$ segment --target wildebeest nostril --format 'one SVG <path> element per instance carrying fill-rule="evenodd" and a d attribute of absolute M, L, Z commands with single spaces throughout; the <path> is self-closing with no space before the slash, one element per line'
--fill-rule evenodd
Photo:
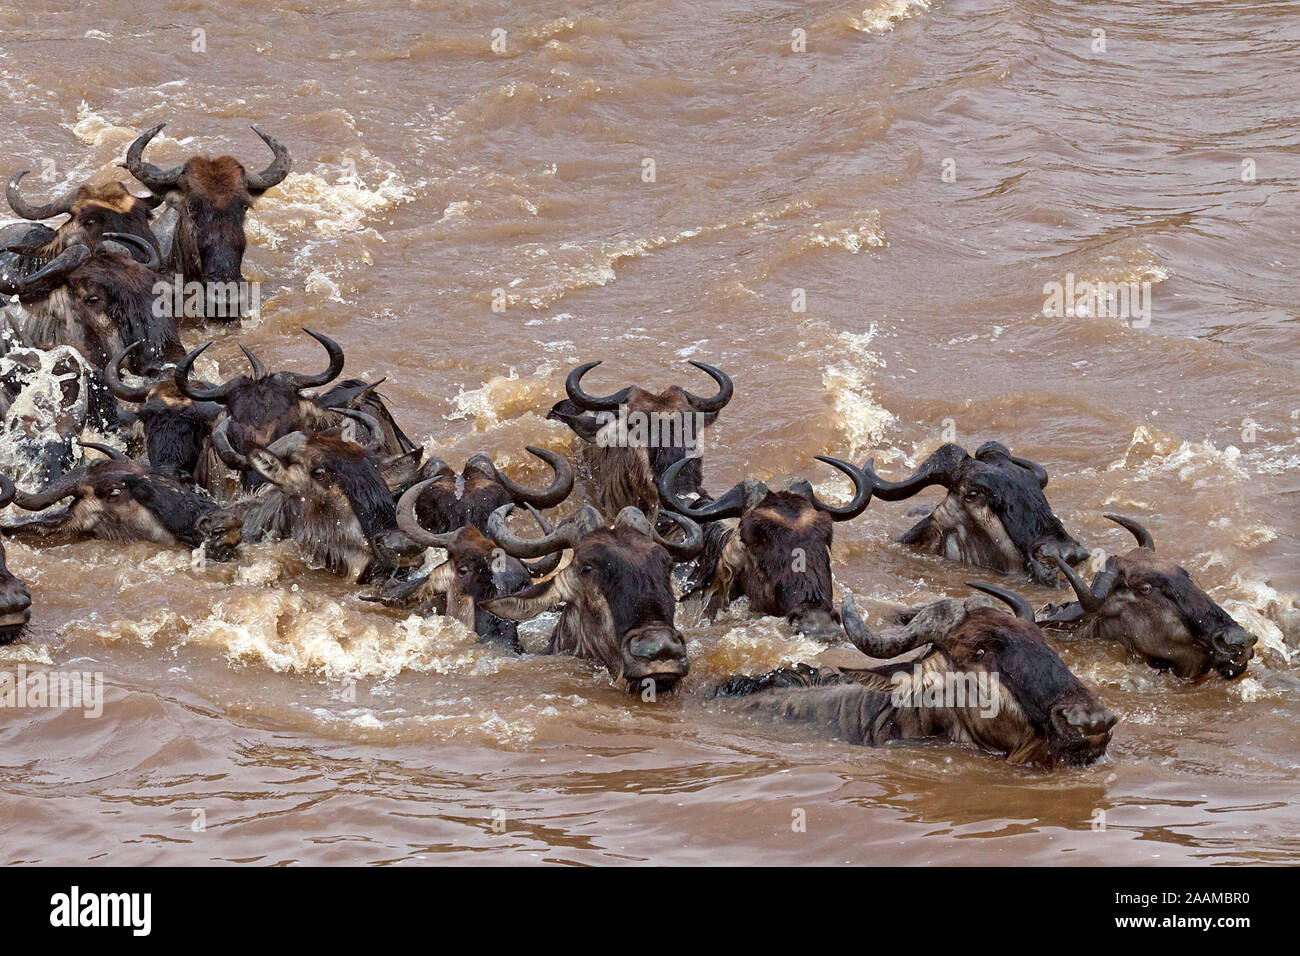
<path fill-rule="evenodd" d="M 629 644 L 629 652 L 635 658 L 653 661 L 677 658 L 682 656 L 682 641 L 676 634 L 666 631 L 657 631 L 635 637 Z"/>
<path fill-rule="evenodd" d="M 1117 721 L 1117 717 L 1106 710 L 1077 704 L 1057 707 L 1052 713 L 1061 729 L 1069 728 L 1088 736 L 1096 736 L 1110 731 Z"/>

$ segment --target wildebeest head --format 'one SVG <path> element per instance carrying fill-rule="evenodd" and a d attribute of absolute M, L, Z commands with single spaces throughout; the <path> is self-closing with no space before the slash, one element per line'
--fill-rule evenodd
<path fill-rule="evenodd" d="M 344 413 L 364 425 L 369 434 L 364 445 L 347 439 L 337 430 L 318 432 L 293 431 L 264 446 L 256 443 L 247 446 L 246 457 L 224 444 L 224 431 L 219 427 L 212 438 L 223 458 L 231 458 L 242 468 L 253 469 L 274 487 L 240 503 L 251 535 L 271 530 L 291 536 L 308 555 L 334 572 L 357 578 L 387 562 L 396 535 L 396 515 L 390 490 L 381 475 L 376 454 L 381 426 L 366 414 L 349 409 Z"/>
<path fill-rule="evenodd" d="M 63 500 L 72 499 L 71 503 L 59 512 L 35 518 L 5 529 L 10 532 L 32 530 L 45 534 L 64 533 L 118 541 L 151 541 L 163 544 L 183 544 L 192 548 L 203 546 L 208 556 L 221 561 L 233 559 L 243 534 L 239 519 L 174 475 L 130 459 L 108 446 L 84 441 L 80 443 L 110 457 L 77 468 L 32 495 L 17 490 L 13 501 L 26 511 L 42 511 Z"/>
<path fill-rule="evenodd" d="M 547 464 L 552 469 L 553 479 L 546 488 L 535 490 L 517 484 L 500 472 L 488 456 L 480 454 L 470 457 L 458 475 L 442 458 L 431 458 L 420 470 L 420 493 L 415 505 L 415 513 L 421 525 L 437 533 L 452 532 L 467 525 L 486 532 L 489 516 L 502 505 L 512 502 L 540 508 L 553 508 L 567 498 L 573 487 L 573 472 L 566 459 L 556 452 L 533 446 L 526 446 L 527 451 Z"/>
<path fill-rule="evenodd" d="M 573 370 L 566 379 L 567 399 L 554 405 L 547 417 L 563 422 L 584 441 L 584 453 L 595 487 L 597 503 L 606 514 L 616 514 L 625 506 L 636 506 L 653 518 L 659 505 L 655 482 L 670 465 L 686 458 L 687 463 L 678 483 L 685 490 L 701 490 L 702 466 L 699 449 L 703 428 L 711 424 L 733 396 L 733 381 L 720 369 L 692 360 L 690 364 L 710 376 L 719 388 L 713 397 L 701 397 L 675 385 L 657 394 L 633 385 L 606 396 L 593 396 L 582 389 L 581 378 L 601 362 L 589 362 Z"/>
<path fill-rule="evenodd" d="M 557 568 L 562 552 L 558 551 L 535 562 L 524 562 L 508 554 L 473 526 L 465 526 L 453 531 L 433 534 L 418 519 L 418 500 L 432 478 L 407 489 L 397 504 L 397 519 L 400 530 L 419 546 L 445 548 L 448 558 L 426 575 L 415 575 L 404 580 L 393 579 L 383 584 L 373 599 L 392 606 L 414 607 L 426 612 L 430 610 L 455 618 L 486 640 L 500 643 L 516 651 L 522 651 L 515 622 L 492 614 L 482 606 L 486 601 L 516 593 L 526 587 L 534 577 L 543 577 Z M 544 536 L 554 529 L 533 506 L 527 505 Z"/>
<path fill-rule="evenodd" d="M 1257 638 L 1235 622 L 1228 613 L 1207 595 L 1182 566 L 1155 557 L 1153 536 L 1138 521 L 1113 514 L 1104 516 L 1130 531 L 1140 545 L 1123 555 L 1110 556 L 1089 587 L 1069 566 L 1057 562 L 1079 598 L 1077 603 L 1050 608 L 1042 623 L 1080 623 L 1085 636 L 1119 641 L 1133 654 L 1155 667 L 1172 669 L 1180 679 L 1198 679 L 1212 669 L 1225 679 L 1237 678 L 1247 669 Z"/>
<path fill-rule="evenodd" d="M 641 511 L 630 507 L 620 512 L 610 527 L 594 506 L 587 505 L 548 534 L 538 539 L 523 539 L 510 532 L 505 522 L 514 505 L 506 504 L 489 519 L 489 534 L 507 554 L 517 558 L 536 558 L 572 549 L 572 561 L 556 575 L 512 596 L 485 601 L 484 608 L 501 617 L 521 622 L 563 603 L 564 609 L 550 639 L 551 653 L 568 653 L 603 664 L 613 678 L 633 693 L 652 682 L 658 690 L 672 690 L 688 672 L 686 641 L 674 625 L 675 601 L 670 578 L 674 560 L 688 560 L 698 554 L 704 539 L 699 526 L 679 514 L 668 517 L 684 531 L 684 540 L 676 543 L 661 536 Z"/>
<path fill-rule="evenodd" d="M 156 254 L 160 254 L 157 240 L 149 226 L 150 216 L 160 202 L 156 197 L 142 198 L 132 195 L 121 182 L 111 182 L 100 185 L 84 184 L 43 205 L 32 205 L 22 197 L 18 183 L 29 172 L 25 170 L 15 174 L 8 183 L 6 194 L 9 206 L 19 216 L 28 221 L 42 221 L 65 215 L 69 217 L 55 230 L 37 233 L 38 245 L 26 245 L 25 251 L 39 258 L 51 258 L 72 245 L 83 244 L 95 249 L 109 233 L 133 235 L 152 246 Z"/>
<path fill-rule="evenodd" d="M 132 234 L 103 233 L 103 243 L 94 249 L 81 243 L 70 246 L 39 269 L 13 281 L 0 281 L 0 293 L 16 294 L 29 315 L 22 332 L 26 343 L 40 348 L 71 344 L 93 365 L 102 370 L 116 354 L 138 340 L 144 343 L 139 352 L 132 356 L 132 371 L 139 372 L 156 361 L 175 361 L 182 356 L 179 334 L 171 317 L 154 313 L 158 258 L 155 248 Z"/>
<path fill-rule="evenodd" d="M 246 247 L 244 224 L 247 211 L 265 191 L 282 182 L 292 168 L 288 149 L 254 124 L 252 129 L 274 153 L 272 163 L 260 173 L 249 172 L 236 158 L 226 155 L 218 157 L 194 156 L 182 165 L 165 170 L 143 160 L 143 150 L 165 124 L 159 124 L 136 139 L 128 150 L 125 167 L 156 196 L 176 210 L 178 218 L 171 263 L 187 282 L 203 282 L 210 288 L 242 282 L 242 261 Z M 209 310 L 207 315 L 229 315 L 228 311 Z"/>
<path fill-rule="evenodd" d="M 186 355 L 176 366 L 173 380 L 180 393 L 193 401 L 217 403 L 225 408 L 227 417 L 220 426 L 226 445 L 237 453 L 237 457 L 222 456 L 230 467 L 243 470 L 245 487 L 250 488 L 258 482 L 248 470 L 247 451 L 253 445 L 264 447 L 293 432 L 333 423 L 322 420 L 321 410 L 310 398 L 301 394 L 304 390 L 327 384 L 341 373 L 344 363 L 344 351 L 333 339 L 308 329 L 302 329 L 325 348 L 330 362 L 324 371 L 311 375 L 287 371 L 269 372 L 253 352 L 240 345 L 251 367 L 251 374 L 237 376 L 217 386 L 203 386 L 190 378 L 194 362 L 212 343 L 208 342 Z"/>
<path fill-rule="evenodd" d="M 0 544 L 0 645 L 11 643 L 19 637 L 30 619 L 31 598 L 27 587 L 8 570 L 4 548 Z M 0 475 L 0 509 L 9 505 L 14 499 L 16 489 L 8 476 Z"/>
<path fill-rule="evenodd" d="M 214 423 L 222 410 L 218 403 L 194 401 L 179 391 L 170 370 L 161 375 L 151 375 L 146 385 L 127 385 L 122 378 L 122 363 L 143 344 L 137 341 L 113 357 L 104 370 L 105 383 L 111 393 L 120 401 L 138 405 L 138 409 L 125 417 L 140 421 L 144 432 L 148 460 L 154 467 L 193 477 L 198 469 Z"/>
<path fill-rule="evenodd" d="M 1117 718 L 1080 682 L 1042 636 L 1028 602 L 1016 593 L 994 586 L 969 581 L 971 586 L 1007 602 L 1014 613 L 1003 612 L 975 599 L 964 602 L 951 599 L 935 602 L 911 614 L 905 624 L 873 632 L 859 617 L 849 597 L 841 610 L 847 635 L 868 656 L 888 660 L 930 643 L 932 651 L 917 660 L 888 669 L 895 700 L 903 711 L 928 710 L 924 715 L 901 713 L 893 716 L 895 727 L 922 726 L 944 731 L 951 739 L 966 740 L 991 751 L 1005 753 L 1012 764 L 1085 765 L 1103 756 Z M 955 686 L 949 675 L 961 677 L 966 685 L 973 676 L 995 690 L 993 707 L 969 694 L 963 702 L 927 696 L 925 685 Z"/>
<path fill-rule="evenodd" d="M 1048 482 L 1048 474 L 1039 464 L 1012 456 L 1000 442 L 986 442 L 972 458 L 960 447 L 951 443 L 941 446 L 908 478 L 898 482 L 880 480 L 868 462 L 866 469 L 875 497 L 888 501 L 907 499 L 930 485 L 942 485 L 948 492 L 938 506 L 899 540 L 924 551 L 1004 573 L 1027 571 L 1033 582 L 1056 587 L 1058 580 L 1053 558 L 1059 557 L 1072 566 L 1086 558 L 1089 552 L 1067 533 L 1042 492 Z"/>
<path fill-rule="evenodd" d="M 824 456 L 816 458 L 848 475 L 854 486 L 854 498 L 846 505 L 836 506 L 821 502 L 806 479 L 795 480 L 785 491 L 773 491 L 763 482 L 747 478 L 715 501 L 701 505 L 687 503 L 675 482 L 687 463 L 685 459 L 669 467 L 658 480 L 659 493 L 666 507 L 701 522 L 740 518 L 735 530 L 710 542 L 713 561 L 701 561 L 691 587 L 711 592 L 705 614 L 713 614 L 732 598 L 744 595 L 758 613 L 783 617 L 804 634 L 823 637 L 838 635 L 840 622 L 834 609 L 830 557 L 834 523 L 859 516 L 870 502 L 872 492 L 864 472 L 848 462 Z"/>

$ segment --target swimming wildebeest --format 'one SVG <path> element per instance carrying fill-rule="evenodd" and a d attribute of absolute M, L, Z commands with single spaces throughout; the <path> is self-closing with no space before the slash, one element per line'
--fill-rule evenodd
<path fill-rule="evenodd" d="M 254 470 L 271 484 L 231 505 L 244 522 L 245 532 L 251 539 L 273 536 L 293 539 L 312 562 L 355 580 L 369 580 L 377 573 L 395 568 L 398 562 L 419 554 L 420 549 L 398 532 L 392 495 L 381 474 L 377 452 L 382 433 L 380 424 L 364 413 L 348 409 L 342 413 L 364 425 L 367 434 L 364 444 L 344 438 L 340 430 L 313 432 L 293 431 L 264 446 L 256 442 L 246 445 L 247 453 L 239 453 L 226 445 L 223 430 L 214 431 L 213 440 L 223 458 L 235 461 L 241 469 Z"/>
<path fill-rule="evenodd" d="M 26 585 L 9 571 L 4 547 L 0 544 L 0 645 L 11 643 L 19 638 L 30 619 L 31 597 Z M 15 489 L 13 482 L 6 476 L 0 474 L 0 510 L 14 501 Z"/>
<path fill-rule="evenodd" d="M 704 428 L 712 424 L 733 396 L 733 382 L 723 371 L 700 362 L 689 363 L 713 378 L 719 389 L 713 397 L 704 398 L 675 385 L 657 394 L 633 385 L 606 396 L 590 396 L 581 386 L 582 377 L 601 362 L 588 362 L 571 371 L 566 380 L 567 399 L 554 404 L 547 417 L 564 422 L 582 441 L 578 462 L 593 484 L 596 504 L 606 515 L 615 515 L 628 506 L 637 507 L 654 521 L 660 503 L 655 481 L 669 466 L 690 456 L 677 483 L 682 492 L 702 492 L 702 464 L 698 449 Z"/>
<path fill-rule="evenodd" d="M 1089 552 L 1067 533 L 1042 492 L 1049 479 L 1045 469 L 1031 461 L 1013 456 L 998 442 L 985 442 L 972 458 L 958 445 L 947 443 L 930 455 L 910 477 L 894 483 L 878 478 L 869 461 L 865 467 L 875 497 L 889 502 L 909 498 L 931 485 L 942 485 L 948 492 L 936 508 L 898 540 L 919 550 L 1003 573 L 1027 572 L 1030 580 L 1054 588 L 1059 581 L 1053 558 L 1057 557 L 1074 566 L 1086 558 Z"/>
<path fill-rule="evenodd" d="M 1039 622 L 1044 626 L 1077 625 L 1077 637 L 1119 641 L 1131 654 L 1156 668 L 1171 669 L 1180 679 L 1196 680 L 1212 669 L 1228 680 L 1245 673 L 1257 638 L 1236 623 L 1227 612 L 1209 597 L 1182 566 L 1156 558 L 1152 535 L 1137 521 L 1114 514 L 1104 515 L 1129 531 L 1139 544 L 1125 555 L 1109 556 L 1090 587 L 1068 566 L 1057 562 L 1080 600 L 1062 606 L 1049 606 Z"/>
<path fill-rule="evenodd" d="M 166 273 L 181 276 L 184 283 L 202 283 L 207 297 L 204 313 L 209 318 L 237 319 L 239 310 L 231 310 L 232 301 L 243 301 L 242 261 L 247 243 L 244 227 L 247 212 L 263 193 L 283 181 L 293 165 L 287 148 L 255 125 L 251 128 L 273 152 L 272 163 L 259 173 L 249 172 L 234 156 L 194 156 L 181 165 L 164 169 L 142 160 L 145 148 L 166 124 L 160 124 L 142 134 L 130 145 L 124 166 L 175 214 L 174 232 L 165 256 Z"/>
<path fill-rule="evenodd" d="M 534 577 L 544 577 L 558 566 L 562 552 L 558 551 L 535 562 L 524 562 L 507 554 L 475 526 L 463 526 L 453 531 L 434 533 L 425 528 L 418 519 L 417 501 L 432 478 L 407 489 L 397 504 L 398 525 L 402 532 L 419 546 L 444 548 L 448 558 L 427 574 L 416 574 L 404 579 L 394 578 L 382 585 L 377 594 L 364 599 L 453 617 L 478 634 L 486 642 L 496 643 L 516 652 L 522 652 L 516 622 L 492 614 L 482 606 L 486 601 L 516 593 L 526 587 Z M 532 505 L 526 505 L 543 534 L 550 534 L 554 529 Z"/>
<path fill-rule="evenodd" d="M 944 739 L 1006 756 L 1010 763 L 1046 766 L 1090 764 L 1105 754 L 1116 719 L 1071 672 L 1043 638 L 1027 602 L 1017 594 L 990 585 L 970 584 L 1010 604 L 1015 614 L 997 610 L 981 598 L 939 600 L 905 616 L 905 623 L 875 633 L 864 624 L 849 598 L 841 609 L 846 631 L 855 645 L 869 657 L 888 660 L 928 644 L 929 650 L 913 660 L 862 669 L 813 668 L 805 664 L 756 676 L 733 676 L 710 688 L 711 697 L 743 697 L 746 708 L 814 725 L 849 743 L 875 746 L 900 740 Z"/>
<path fill-rule="evenodd" d="M 709 595 L 704 614 L 712 617 L 737 597 L 747 597 L 754 612 L 786 618 L 798 631 L 821 638 L 838 637 L 840 621 L 834 608 L 830 556 L 834 524 L 860 515 L 870 503 L 871 489 L 864 471 L 849 463 L 822 455 L 815 458 L 847 474 L 854 487 L 854 498 L 844 506 L 832 506 L 819 499 L 806 479 L 795 480 L 785 491 L 773 491 L 756 479 L 743 480 L 715 501 L 698 505 L 687 503 L 674 483 L 689 461 L 680 459 L 661 475 L 658 486 L 665 507 L 702 523 L 739 517 L 737 526 L 708 537 L 706 548 L 689 581 L 687 596 L 703 590 Z"/>
<path fill-rule="evenodd" d="M 15 174 L 8 183 L 5 196 L 11 209 L 25 220 L 37 222 L 67 215 L 67 219 L 55 229 L 44 227 L 26 230 L 20 248 L 36 259 L 51 259 L 72 245 L 83 244 L 93 249 L 110 233 L 133 235 L 151 245 L 160 256 L 160 248 L 149 224 L 152 212 L 161 202 L 155 197 L 144 198 L 133 196 L 120 181 L 97 185 L 86 183 L 45 204 L 34 205 L 23 199 L 19 184 L 28 171 L 24 170 Z"/>
<path fill-rule="evenodd" d="M 665 515 L 684 531 L 684 540 L 677 542 L 663 538 L 640 510 L 626 507 L 609 526 L 596 508 L 588 504 L 540 539 L 525 539 L 509 531 L 505 522 L 514 504 L 500 507 L 489 520 L 489 535 L 510 557 L 537 558 L 571 549 L 571 562 L 555 576 L 512 595 L 483 602 L 482 607 L 500 617 L 522 622 L 563 603 L 564 609 L 551 635 L 548 653 L 566 653 L 603 664 L 611 676 L 630 692 L 672 690 L 688 672 L 686 641 L 674 623 L 676 604 L 670 579 L 673 562 L 691 560 L 704 544 L 702 530 L 687 517 Z"/>
<path fill-rule="evenodd" d="M 471 455 L 458 475 L 442 458 L 430 458 L 420 469 L 419 494 L 415 504 L 415 515 L 421 526 L 435 533 L 453 532 L 467 525 L 486 532 L 488 517 L 505 503 L 527 504 L 539 509 L 555 507 L 567 498 L 573 487 L 573 472 L 565 458 L 558 453 L 534 446 L 526 446 L 527 451 L 550 466 L 553 476 L 549 486 L 538 490 L 523 487 L 502 474 L 489 457 L 483 454 Z"/>
<path fill-rule="evenodd" d="M 77 468 L 32 494 L 16 491 L 13 502 L 26 511 L 40 512 L 65 499 L 73 499 L 70 505 L 58 512 L 31 518 L 0 529 L 8 533 L 87 537 L 119 541 L 144 541 L 203 548 L 208 557 L 221 561 L 234 559 L 241 537 L 240 519 L 189 484 L 168 473 L 130 459 L 113 448 L 84 440 L 81 444 L 109 456 Z"/>

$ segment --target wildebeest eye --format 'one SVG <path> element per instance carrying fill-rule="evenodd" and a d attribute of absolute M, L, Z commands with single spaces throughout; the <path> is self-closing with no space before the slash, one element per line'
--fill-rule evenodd
<path fill-rule="evenodd" d="M 593 574 L 596 570 L 593 564 L 584 564 L 580 569 L 580 573 L 584 575 Z"/>
<path fill-rule="evenodd" d="M 972 655 L 972 660 L 981 660 L 985 655 L 985 649 L 981 647 L 976 649 Z"/>
<path fill-rule="evenodd" d="M 326 476 L 325 468 L 317 466 L 311 470 L 311 477 L 316 480 L 323 481 Z"/>
<path fill-rule="evenodd" d="M 982 496 L 980 492 L 976 490 L 969 490 L 964 493 L 963 498 L 966 502 L 977 502 Z"/>
<path fill-rule="evenodd" d="M 460 565 L 457 569 L 458 574 L 465 575 L 469 574 L 472 570 L 471 566 L 467 565 Z"/>
<path fill-rule="evenodd" d="M 1142 583 L 1138 588 L 1139 593 L 1144 595 L 1149 594 L 1152 590 L 1152 585 L 1149 583 Z"/>
<path fill-rule="evenodd" d="M 101 302 L 101 297 L 96 294 L 90 294 L 82 298 L 83 303 L 90 305 L 95 305 Z"/>
<path fill-rule="evenodd" d="M 123 488 L 115 487 L 110 489 L 107 495 L 108 500 L 119 500 L 123 494 Z"/>

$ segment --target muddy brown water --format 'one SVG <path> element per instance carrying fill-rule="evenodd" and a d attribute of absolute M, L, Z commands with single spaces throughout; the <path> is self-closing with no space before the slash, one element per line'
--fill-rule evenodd
<path fill-rule="evenodd" d="M 346 583 L 305 566 L 290 544 L 252 546 L 238 565 L 191 570 L 188 555 L 145 545 L 9 546 L 9 565 L 31 583 L 36 613 L 27 643 L 0 651 L 3 666 L 102 672 L 108 685 L 101 718 L 50 709 L 0 711 L 0 845 L 4 862 L 209 863 L 569 862 L 574 863 L 1210 863 L 1295 860 L 1300 853 L 1300 684 L 1296 661 L 1300 480 L 1300 238 L 1297 234 L 1300 10 L 1287 2 L 728 2 L 283 4 L 111 3 L 0 4 L 0 112 L 5 169 L 34 168 L 28 192 L 111 175 L 137 130 L 170 122 L 149 153 L 156 163 L 230 150 L 260 168 L 265 150 L 246 127 L 256 121 L 291 146 L 295 172 L 251 213 L 246 275 L 265 282 L 262 321 L 244 330 L 184 328 L 187 345 L 212 337 L 221 372 L 234 373 L 242 340 L 279 366 L 320 361 L 298 326 L 318 328 L 346 345 L 348 374 L 378 377 L 407 431 L 450 460 L 482 449 L 537 477 L 522 445 L 570 448 L 567 432 L 543 417 L 574 363 L 602 358 L 592 389 L 679 383 L 706 391 L 690 357 L 729 369 L 738 391 L 706 442 L 708 486 L 806 474 L 829 495 L 842 485 L 813 455 L 869 456 L 894 477 L 952 435 L 969 448 L 995 438 L 1052 471 L 1049 495 L 1066 526 L 1092 548 L 1129 547 L 1102 510 L 1133 513 L 1262 643 L 1245 679 L 1186 685 L 1126 660 L 1116 647 L 1057 644 L 1067 662 L 1121 718 L 1104 763 L 1045 774 L 949 745 L 862 749 L 720 710 L 701 698 L 709 679 L 798 660 L 853 661 L 740 608 L 704 627 L 684 608 L 693 669 L 681 695 L 652 704 L 626 699 L 589 665 L 565 658 L 499 656 L 454 625 L 374 610 Z M 900 549 L 908 505 L 878 502 L 837 532 L 833 570 L 866 609 L 960 593 L 972 570 Z M 1150 319 L 1046 314 L 1044 284 L 1075 281 L 1150 283 Z"/>

